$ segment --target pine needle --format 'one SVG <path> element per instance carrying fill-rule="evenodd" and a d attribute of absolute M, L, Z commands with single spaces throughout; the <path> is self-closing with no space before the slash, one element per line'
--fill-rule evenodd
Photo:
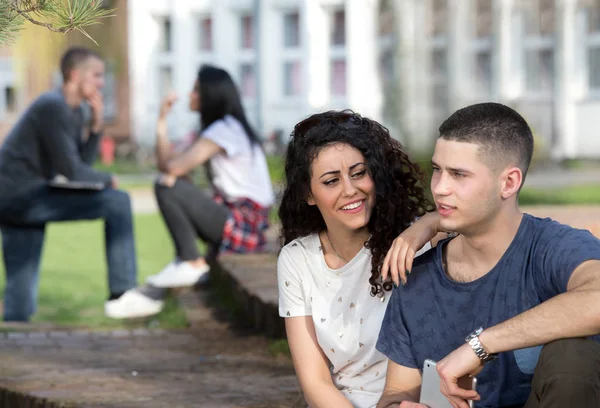
<path fill-rule="evenodd" d="M 98 0 L 0 0 L 0 47 L 14 42 L 25 21 L 33 24 L 42 26 L 53 32 L 67 33 L 76 30 L 80 32 L 97 44 L 95 40 L 86 32 L 84 28 L 97 24 L 101 24 L 100 20 L 114 16 L 115 9 L 106 9 L 102 7 L 102 1 Z"/>

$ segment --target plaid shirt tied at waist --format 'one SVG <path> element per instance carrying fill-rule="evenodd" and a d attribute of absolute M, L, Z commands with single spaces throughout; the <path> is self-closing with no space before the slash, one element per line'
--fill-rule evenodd
<path fill-rule="evenodd" d="M 220 252 L 232 252 L 241 253 L 258 252 L 264 250 L 266 245 L 266 238 L 265 233 L 269 226 L 269 216 L 270 208 L 262 206 L 247 198 L 239 199 L 233 202 L 228 202 L 220 194 L 215 194 L 213 198 L 215 202 L 226 206 L 230 209 L 231 213 L 224 226 L 221 245 Z"/>

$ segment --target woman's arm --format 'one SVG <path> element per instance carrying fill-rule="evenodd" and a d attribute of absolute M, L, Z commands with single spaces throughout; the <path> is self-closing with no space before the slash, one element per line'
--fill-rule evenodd
<path fill-rule="evenodd" d="M 314 324 L 310 316 L 285 318 L 286 332 L 296 373 L 306 401 L 311 408 L 352 408 L 352 405 L 334 385 L 331 376 L 328 366 L 327 359 L 317 341 Z"/>
<path fill-rule="evenodd" d="M 157 165 L 159 172 L 166 173 L 166 167 L 168 161 L 172 158 L 173 154 L 171 150 L 171 145 L 168 137 L 167 126 L 167 117 L 177 99 L 176 94 L 171 93 L 162 101 L 160 109 L 159 116 L 156 127 L 156 140 L 155 149 L 157 160 Z"/>
<path fill-rule="evenodd" d="M 214 156 L 224 151 L 223 149 L 211 140 L 199 139 L 187 150 L 179 154 L 173 154 L 167 132 L 167 117 L 177 99 L 176 94 L 170 94 L 162 102 L 156 129 L 156 148 L 157 166 L 160 172 L 175 178 L 183 176 L 187 174 L 196 167 L 204 163 Z"/>
<path fill-rule="evenodd" d="M 389 274 L 395 285 L 405 284 L 407 274 L 409 274 L 411 269 L 415 254 L 429 242 L 431 246 L 435 246 L 439 240 L 448 236 L 440 229 L 439 216 L 438 212 L 430 212 L 421 217 L 412 225 L 400 234 L 393 242 L 384 260 L 381 270 L 381 276 L 384 282 Z"/>

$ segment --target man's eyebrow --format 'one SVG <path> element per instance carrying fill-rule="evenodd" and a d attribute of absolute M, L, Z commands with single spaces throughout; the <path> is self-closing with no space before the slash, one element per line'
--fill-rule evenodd
<path fill-rule="evenodd" d="M 472 172 L 468 170 L 463 168 L 453 167 L 446 167 L 446 170 L 453 172 L 464 173 L 472 174 Z M 436 163 L 432 160 L 431 162 L 433 167 L 441 168 L 441 166 Z"/>

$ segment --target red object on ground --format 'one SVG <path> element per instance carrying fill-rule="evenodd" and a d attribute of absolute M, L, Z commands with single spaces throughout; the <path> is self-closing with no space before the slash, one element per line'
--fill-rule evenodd
<path fill-rule="evenodd" d="M 100 147 L 100 151 L 101 159 L 102 163 L 106 165 L 110 165 L 114 162 L 115 152 L 115 142 L 113 138 L 108 136 L 104 136 L 101 141 Z"/>

